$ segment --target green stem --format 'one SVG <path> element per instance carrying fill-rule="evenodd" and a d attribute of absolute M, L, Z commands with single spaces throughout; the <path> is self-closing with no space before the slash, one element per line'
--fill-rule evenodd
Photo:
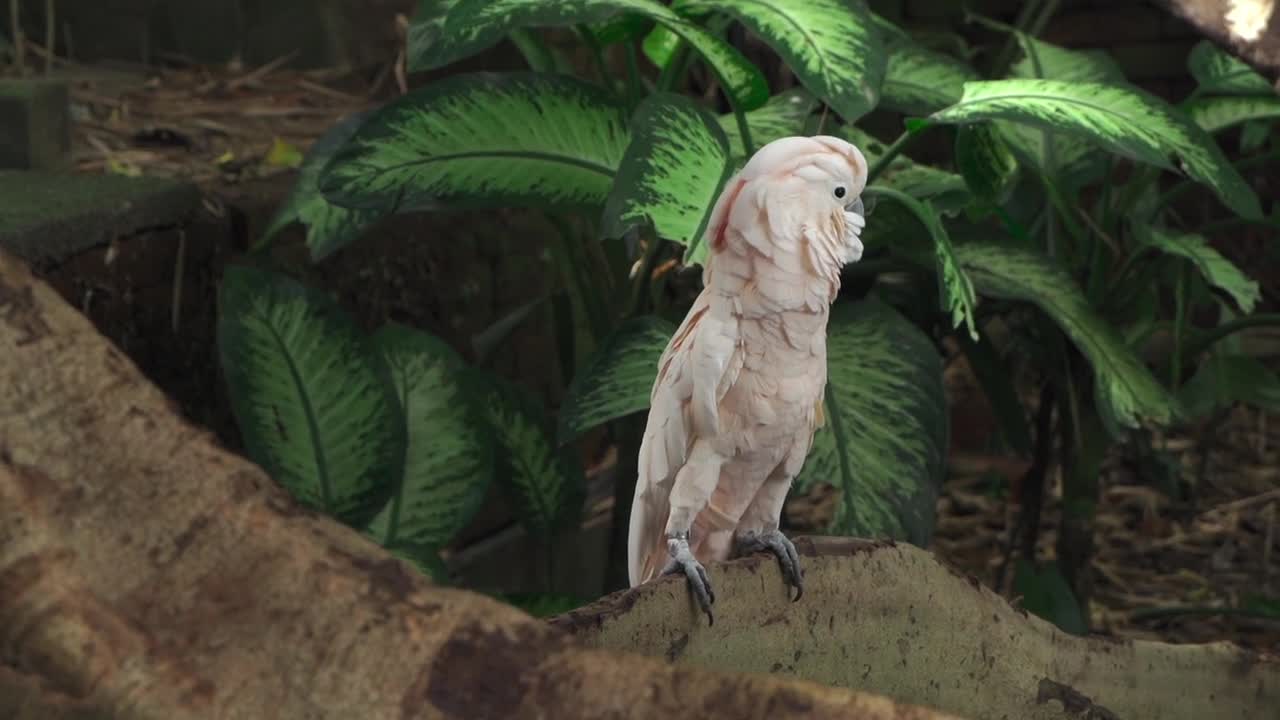
<path fill-rule="evenodd" d="M 915 137 L 932 125 L 925 125 L 916 129 L 908 129 L 896 138 L 886 151 L 872 162 L 867 175 L 866 185 L 869 186 L 889 167 L 891 163 Z"/>
<path fill-rule="evenodd" d="M 669 92 L 674 90 L 682 79 L 691 61 L 692 55 L 692 48 L 682 39 L 678 44 L 672 56 L 660 73 L 655 89 L 660 92 Z"/>
<path fill-rule="evenodd" d="M 628 41 L 625 45 L 625 56 L 628 80 L 629 106 L 632 110 L 641 102 L 644 92 L 639 69 L 637 48 L 634 41 Z"/>
<path fill-rule="evenodd" d="M 1188 342 L 1185 352 L 1187 357 L 1197 357 L 1221 340 L 1230 335 L 1252 327 L 1280 326 L 1280 314 L 1274 313 L 1263 313 L 1240 317 L 1210 329 L 1204 331 Z"/>
<path fill-rule="evenodd" d="M 1039 0 L 1029 0 L 1023 5 L 1015 22 L 1015 26 L 1010 26 L 984 17 L 972 12 L 966 6 L 965 11 L 965 22 L 974 22 L 992 29 L 1005 31 L 1009 34 L 992 64 L 990 76 L 998 78 L 1005 75 L 1012 60 L 1017 45 L 1016 30 L 1028 26 L 1035 18 L 1040 5 Z"/>
<path fill-rule="evenodd" d="M 730 101 L 741 138 L 745 152 L 745 156 L 750 159 L 755 153 L 755 147 L 751 135 L 745 112 L 741 108 L 739 104 L 731 98 Z"/>
<path fill-rule="evenodd" d="M 1179 388 L 1183 366 L 1182 362 L 1186 327 L 1187 301 L 1188 287 L 1190 280 L 1190 271 L 1187 263 L 1179 268 L 1175 292 L 1175 323 L 1173 329 L 1173 349 L 1172 362 L 1170 368 L 1170 386 L 1175 392 Z"/>
<path fill-rule="evenodd" d="M 10 23 L 15 66 L 20 77 L 25 72 L 25 39 L 22 31 L 20 11 L 20 0 L 10 0 Z"/>
<path fill-rule="evenodd" d="M 591 51 L 594 63 L 599 74 L 601 82 L 607 87 L 612 89 L 613 85 L 611 73 L 609 73 L 602 46 L 589 27 L 584 24 L 579 24 L 574 27 L 578 33 Z"/>
<path fill-rule="evenodd" d="M 627 317 L 634 317 L 642 312 L 645 297 L 648 295 L 649 282 L 658 257 L 662 248 L 662 240 L 656 236 L 648 238 L 647 246 L 641 260 L 641 265 L 633 281 L 630 305 L 627 312 Z"/>

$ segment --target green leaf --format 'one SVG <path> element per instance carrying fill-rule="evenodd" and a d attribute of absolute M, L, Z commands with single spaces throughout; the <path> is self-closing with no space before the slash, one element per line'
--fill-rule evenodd
<path fill-rule="evenodd" d="M 1212 94 L 1264 95 L 1276 93 L 1274 89 L 1268 81 L 1244 62 L 1222 50 L 1209 40 L 1201 40 L 1192 49 L 1188 58 L 1188 67 L 1201 92 Z"/>
<path fill-rule="evenodd" d="M 641 48 L 646 57 L 658 68 L 664 69 L 671 60 L 682 41 L 681 37 L 670 30 L 665 25 L 654 25 L 652 30 L 647 34 L 642 42 Z"/>
<path fill-rule="evenodd" d="M 372 339 L 388 370 L 405 419 L 407 438 L 402 478 L 390 500 L 369 527 L 384 546 L 395 547 L 405 543 L 423 547 L 443 547 L 468 524 L 479 508 L 493 475 L 493 449 L 490 433 L 473 400 L 477 392 L 466 383 L 465 363 L 448 345 L 431 335 L 394 323 L 383 327 Z"/>
<path fill-rule="evenodd" d="M 570 77 L 521 72 L 508 74 L 473 73 L 453 76 L 400 97 L 373 113 L 322 171 L 319 186 L 329 200 L 347 207 L 402 211 L 432 209 L 442 205 L 465 207 L 527 206 L 598 207 L 604 204 L 628 140 L 624 107 L 602 89 Z"/>
<path fill-rule="evenodd" d="M 990 123 L 961 125 L 957 132 L 955 144 L 955 161 L 967 185 L 976 196 L 993 205 L 1003 205 L 1011 194 L 1018 176 L 1018 164 L 1012 152 Z"/>
<path fill-rule="evenodd" d="M 1011 120 L 1091 139 L 1112 152 L 1163 168 L 1173 169 L 1169 155 L 1173 155 L 1188 175 L 1211 188 L 1228 207 L 1246 218 L 1257 218 L 1262 214 L 1257 196 L 1210 137 L 1182 113 L 1156 97 L 1137 89 L 1097 83 L 1076 83 L 1054 80 L 1003 80 L 966 83 L 961 101 L 929 117 L 934 122 L 962 124 L 992 120 Z"/>
<path fill-rule="evenodd" d="M 676 0 L 676 10 L 693 14 L 723 12 L 733 17 L 772 48 L 806 88 L 825 102 L 848 122 L 853 122 L 876 107 L 885 73 L 886 54 L 865 0 L 793 0 L 785 3 L 768 0 Z"/>
<path fill-rule="evenodd" d="M 907 114 L 927 114 L 957 102 L 961 98 L 964 82 L 981 79 L 979 74 L 966 64 L 948 55 L 926 49 L 912 42 L 901 42 L 893 46 L 888 58 L 886 72 L 879 108 Z"/>
<path fill-rule="evenodd" d="M 657 374 L 658 360 L 676 329 L 675 325 L 657 316 L 647 315 L 628 320 L 609 336 L 588 363 L 573 378 L 559 412 L 559 442 L 563 444 L 572 441 L 588 430 L 610 421 L 649 408 L 652 388 Z"/>
<path fill-rule="evenodd" d="M 306 241 L 313 262 L 318 262 L 361 237 L 364 231 L 384 215 L 376 210 L 355 210 L 331 204 L 320 192 L 319 179 L 322 168 L 353 135 L 369 113 L 359 113 L 345 119 L 334 126 L 315 142 L 301 165 L 296 183 L 255 247 L 265 246 L 284 228 L 294 221 L 300 222 L 307 226 Z"/>
<path fill-rule="evenodd" d="M 382 506 L 400 477 L 406 435 L 399 407 L 376 355 L 354 322 L 331 298 L 284 275 L 252 267 L 230 266 L 225 272 L 219 294 L 217 335 L 219 352 L 233 410 L 249 456 L 305 506 L 321 510 L 353 526 L 364 526 Z"/>
<path fill-rule="evenodd" d="M 634 117 L 633 138 L 624 156 L 603 214 L 602 231 L 605 237 L 618 238 L 639 225 L 650 223 L 660 237 L 680 243 L 686 247 L 685 263 L 703 263 L 707 251 L 702 241 L 703 231 L 716 198 L 731 173 L 728 141 L 715 118 L 691 99 L 671 93 L 657 93 L 645 99 L 637 109 Z"/>
<path fill-rule="evenodd" d="M 819 105 L 815 97 L 803 88 L 794 88 L 771 97 L 767 103 L 761 107 L 746 113 L 747 124 L 754 144 L 758 148 L 780 138 L 804 134 L 806 121 L 814 112 Z M 718 116 L 717 120 L 729 143 L 731 156 L 738 162 L 746 163 L 745 151 L 735 116 L 732 112 Z"/>
<path fill-rule="evenodd" d="M 434 583 L 442 585 L 448 583 L 450 579 L 448 567 L 440 556 L 437 547 L 422 547 L 405 544 L 398 544 L 390 547 L 384 546 L 391 554 L 412 564 L 420 572 L 431 579 Z M 375 541 L 380 539 L 367 533 Z"/>
<path fill-rule="evenodd" d="M 1190 101 L 1184 108 L 1195 123 L 1207 132 L 1215 133 L 1242 123 L 1258 120 L 1273 120 L 1280 119 L 1280 94 L 1266 96 L 1229 96 L 1205 97 Z"/>
<path fill-rule="evenodd" d="M 761 72 L 733 46 L 709 33 L 695 23 L 655 0 L 559 0 L 553 3 L 542 0 L 461 0 L 448 16 L 442 37 L 430 59 L 432 66 L 439 67 L 481 50 L 471 38 L 499 27 L 504 32 L 514 28 L 556 26 L 603 22 L 620 13 L 638 14 L 656 21 L 684 40 L 707 61 L 726 92 L 742 110 L 749 110 L 761 106 L 768 98 L 768 86 Z M 455 32 L 461 39 L 455 48 L 451 41 Z M 488 40 L 491 35 L 480 35 Z"/>
<path fill-rule="evenodd" d="M 960 266 L 948 235 L 933 207 L 926 201 L 920 201 L 901 191 L 880 185 L 872 185 L 863 192 L 872 197 L 879 195 L 895 201 L 913 214 L 928 231 L 933 242 L 939 282 L 939 292 L 943 310 L 949 312 L 953 328 L 966 324 L 970 337 L 978 338 L 974 314 L 976 299 L 973 283 Z"/>
<path fill-rule="evenodd" d="M 1261 297 L 1259 286 L 1213 247 L 1201 236 L 1154 228 L 1141 232 L 1147 243 L 1164 252 L 1186 259 L 1194 265 L 1209 283 L 1230 295 L 1243 312 L 1248 313 L 1252 311 Z"/>
<path fill-rule="evenodd" d="M 1069 50 L 1020 32 L 1015 35 L 1024 55 L 1011 68 L 1011 76 L 1016 78 L 1033 79 L 1040 78 L 1073 82 L 1095 82 L 1119 85 L 1128 85 L 1120 65 L 1108 54 L 1100 50 Z"/>
<path fill-rule="evenodd" d="M 945 214 L 957 211 L 970 202 L 971 194 L 962 176 L 927 165 L 917 163 L 901 153 L 893 159 L 878 180 L 878 184 L 901 191 L 919 200 L 928 200 L 939 211 Z M 832 130 L 834 134 L 852 143 L 862 151 L 869 164 L 874 166 L 887 149 L 885 144 L 863 131 L 853 126 L 842 126 Z M 876 232 L 872 223 L 866 230 L 872 233 Z"/>
<path fill-rule="evenodd" d="M 487 388 L 480 393 L 483 412 L 500 449 L 498 475 L 501 485 L 519 509 L 521 521 L 532 535 L 545 539 L 577 522 L 580 517 L 585 493 L 585 479 L 582 466 L 572 446 L 558 448 L 552 437 L 550 424 L 540 403 L 525 389 L 489 373 L 473 369 L 475 387 Z"/>
<path fill-rule="evenodd" d="M 824 404 L 825 425 L 814 434 L 813 444 L 795 486 L 800 493 L 821 482 L 836 486 L 841 495 L 829 533 L 867 537 L 886 536 L 924 546 L 930 541 L 935 523 L 935 503 L 945 471 L 948 437 L 948 422 L 941 359 L 931 339 L 894 309 L 876 299 L 856 302 L 838 302 L 832 307 L 828 332 L 828 380 Z"/>
<path fill-rule="evenodd" d="M 442 41 L 446 19 L 461 0 L 421 0 L 417 11 L 413 16 L 407 31 L 406 67 L 409 72 L 421 72 L 431 70 L 454 61 L 447 58 L 442 62 L 437 62 L 437 57 L 446 48 L 460 59 L 488 48 L 500 42 L 507 35 L 507 29 L 500 27 L 477 27 L 462 29 L 451 28 L 447 42 Z"/>
<path fill-rule="evenodd" d="M 1074 594 L 1056 565 L 1050 564 L 1038 567 L 1024 558 L 1020 558 L 1016 567 L 1014 581 L 1014 593 L 1022 596 L 1021 605 L 1032 613 L 1052 623 L 1064 632 L 1077 635 L 1085 635 L 1089 630 Z"/>
<path fill-rule="evenodd" d="M 514 30 L 509 33 L 508 37 L 524 58 L 530 70 L 542 73 L 557 73 L 572 74 L 572 63 L 560 52 L 546 43 L 532 31 L 526 30 Z"/>
<path fill-rule="evenodd" d="M 1227 408 L 1236 403 L 1248 405 L 1270 413 L 1280 412 L 1280 376 L 1254 357 L 1215 352 L 1204 361 L 1195 374 L 1179 391 L 1179 397 L 1191 417 L 1205 417 L 1218 410 Z"/>
<path fill-rule="evenodd" d="M 1166 426 L 1180 419 L 1181 408 L 1106 319 L 1096 313 L 1070 275 L 1050 257 L 1024 248 L 998 244 L 974 242 L 956 246 L 955 253 L 981 294 L 1000 299 L 1027 301 L 1036 305 L 1060 326 L 1089 361 L 1095 373 L 1095 398 L 1100 411 L 1114 426 L 1137 427 L 1146 421 Z"/>

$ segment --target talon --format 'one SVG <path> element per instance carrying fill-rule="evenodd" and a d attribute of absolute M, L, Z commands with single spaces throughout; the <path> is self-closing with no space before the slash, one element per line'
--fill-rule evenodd
<path fill-rule="evenodd" d="M 761 533 L 750 531 L 739 537 L 739 553 L 744 554 L 762 551 L 768 551 L 778 559 L 782 576 L 788 587 L 788 595 L 790 595 L 790 588 L 795 587 L 796 593 L 791 602 L 797 602 L 803 595 L 803 569 L 793 543 L 777 529 Z"/>
<path fill-rule="evenodd" d="M 668 536 L 668 550 L 671 558 L 662 570 L 661 575 L 676 574 L 683 574 L 687 579 L 691 590 L 701 609 L 708 616 L 709 626 L 715 624 L 711 606 L 716 599 L 704 567 L 693 556 L 688 546 L 687 534 Z"/>

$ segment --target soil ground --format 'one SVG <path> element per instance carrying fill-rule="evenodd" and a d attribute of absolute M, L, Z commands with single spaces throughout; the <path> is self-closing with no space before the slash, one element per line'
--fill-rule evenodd
<path fill-rule="evenodd" d="M 1119 457 L 1108 463 L 1098 521 L 1097 590 L 1092 620 L 1099 632 L 1180 642 L 1230 640 L 1256 649 L 1280 650 L 1280 623 L 1219 610 L 1280 595 L 1280 530 L 1280 420 L 1239 408 L 1198 436 L 1166 437 L 1163 448 L 1173 456 L 1183 492 L 1171 496 Z M 245 214 L 240 233 L 254 237 L 288 189 L 294 173 L 283 159 L 294 149 L 302 153 L 338 117 L 372 105 L 397 90 L 393 70 L 375 79 L 378 88 L 321 73 L 302 73 L 265 68 L 245 73 L 188 68 L 147 74 L 79 72 L 72 91 L 77 106 L 76 163 L 81 173 L 118 172 L 188 178 Z M 360 316 L 372 322 L 390 318 L 438 332 L 464 351 L 468 323 L 450 319 L 469 305 L 465 292 L 442 281 L 466 274 L 427 243 L 406 244 L 391 237 L 365 249 L 320 271 Z M 1007 538 L 1019 509 L 1008 491 L 1022 471 L 1018 462 L 984 453 L 973 442 L 953 452 L 950 477 L 941 496 L 935 550 L 948 561 L 992 586 L 1005 559 Z M 956 427 L 980 435 L 985 416 L 968 373 L 954 362 L 948 373 Z M 819 528 L 834 499 L 819 491 L 789 503 L 787 515 L 792 526 Z M 1043 523 L 1041 559 L 1052 558 L 1058 493 L 1056 474 L 1051 474 Z M 194 418 L 208 417 L 211 411 L 190 394 L 179 400 Z M 544 366 L 506 368 L 512 374 L 547 378 L 550 371 Z M 208 407 L 224 407 L 221 383 L 208 383 Z M 216 354 L 211 346 L 203 352 L 210 365 L 199 377 L 215 379 Z M 234 430 L 217 427 L 224 440 L 235 447 Z M 517 299 L 492 295 L 494 307 Z M 999 589 L 1008 595 L 1010 570 Z"/>

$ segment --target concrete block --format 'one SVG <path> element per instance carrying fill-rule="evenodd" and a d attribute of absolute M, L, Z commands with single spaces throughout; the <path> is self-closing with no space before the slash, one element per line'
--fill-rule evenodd
<path fill-rule="evenodd" d="M 69 86 L 64 81 L 39 79 L 0 80 L 0 168 L 54 170 L 64 168 L 70 164 L 71 135 Z"/>

